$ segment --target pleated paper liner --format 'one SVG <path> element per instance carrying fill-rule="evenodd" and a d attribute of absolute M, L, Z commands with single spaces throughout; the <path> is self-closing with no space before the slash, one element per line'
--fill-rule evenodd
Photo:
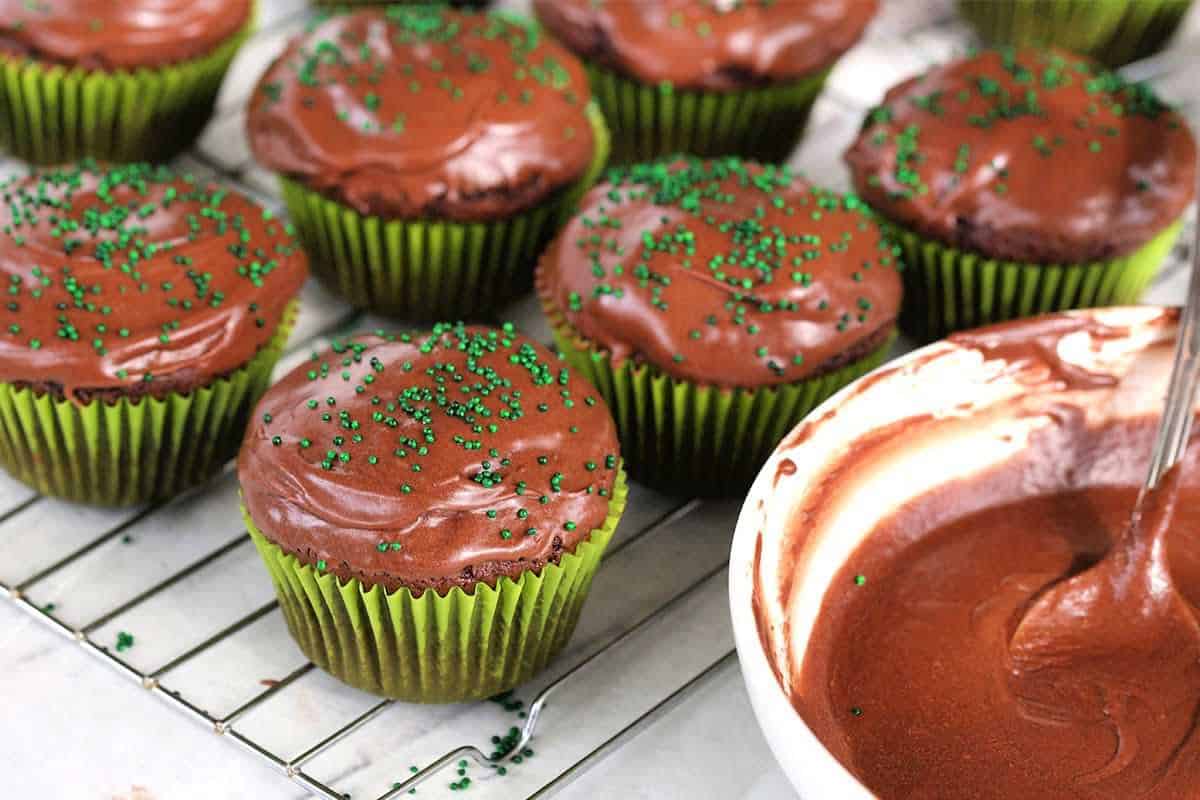
<path fill-rule="evenodd" d="M 479 223 L 465 223 L 431 220 L 393 220 L 364 215 L 284 177 L 281 181 L 284 198 L 299 237 L 310 256 L 311 270 L 326 285 L 356 307 L 412 320 L 479 319 L 530 290 L 536 257 L 601 173 L 609 154 L 609 136 L 599 109 L 589 104 L 588 115 L 595 134 L 596 153 L 585 175 L 571 188 L 534 209 L 506 219 Z"/>
<path fill-rule="evenodd" d="M 1107 261 L 1083 264 L 1047 265 L 994 260 L 950 247 L 885 222 L 886 234 L 901 246 L 905 294 L 900 327 L 920 341 L 931 341 L 958 330 L 1055 311 L 1136 303 L 1151 282 L 1180 234 L 1182 221 L 1175 222 L 1131 255 Z"/>
<path fill-rule="evenodd" d="M 306 657 L 338 679 L 359 689 L 408 702 L 447 703 L 486 698 L 520 685 L 535 676 L 559 653 L 572 635 L 604 551 L 614 533 L 626 503 L 627 487 L 621 470 L 611 496 L 606 522 L 556 564 L 546 564 L 539 573 L 527 571 L 515 580 L 502 576 L 494 588 L 481 581 L 469 593 L 455 586 L 444 597 L 429 589 L 416 596 L 405 587 L 389 593 L 380 586 L 367 587 L 355 578 L 342 583 L 336 576 L 305 564 L 268 540 L 242 508 L 247 528 L 270 573 L 291 634 Z"/>
<path fill-rule="evenodd" d="M 1056 46 L 1091 57 L 1114 67 L 1149 56 L 1161 49 L 1175 32 L 1191 5 L 1190 0 L 959 0 L 961 11 L 986 41 L 1001 44 Z"/>
<path fill-rule="evenodd" d="M 186 148 L 206 125 L 226 71 L 253 27 L 253 22 L 204 58 L 163 67 L 109 72 L 41 63 L 33 59 L 0 54 L 0 148 L 26 161 L 41 164 L 65 163 L 87 156 L 114 162 L 163 161 Z"/>
<path fill-rule="evenodd" d="M 608 352 L 597 348 L 584 339 L 543 299 L 559 351 L 573 371 L 589 380 L 605 399 L 617 422 L 622 454 L 632 478 L 657 488 L 688 495 L 727 496 L 745 490 L 781 439 L 815 407 L 841 388 L 884 362 L 896 337 L 893 332 L 883 345 L 861 358 L 828 373 L 791 384 L 753 389 L 706 386 L 672 378 L 654 367 L 627 359 L 614 364 Z"/>
<path fill-rule="evenodd" d="M 707 157 L 734 155 L 772 164 L 787 160 L 803 133 L 811 108 L 823 87 L 829 70 L 790 83 L 726 92 L 683 90 L 667 85 L 648 85 L 590 63 L 588 67 L 594 98 L 606 115 L 613 138 L 613 163 L 643 162 L 678 153 Z"/>
<path fill-rule="evenodd" d="M 162 398 L 146 396 L 109 403 L 96 398 L 84 404 L 0 382 L 0 462 L 10 474 L 44 494 L 96 505 L 123 506 L 169 498 L 215 475 L 237 451 L 252 410 L 265 389 L 295 321 L 299 303 L 293 301 L 272 338 L 245 366 L 187 394 L 172 393 Z"/>

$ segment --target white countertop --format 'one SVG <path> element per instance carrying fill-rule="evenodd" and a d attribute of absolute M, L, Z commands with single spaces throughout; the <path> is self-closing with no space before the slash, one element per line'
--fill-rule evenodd
<path fill-rule="evenodd" d="M 541 792 L 573 797 L 775 799 L 791 795 L 755 724 L 733 657 L 724 569 L 737 503 L 686 503 L 636 489 L 629 511 L 596 582 L 577 635 L 547 675 L 516 693 L 526 703 L 545 685 L 590 655 L 599 653 L 549 703 L 532 746 L 537 754 L 499 778 L 471 765 L 471 797 L 514 798 Z M 245 542 L 229 476 L 162 508 L 129 512 L 90 509 L 41 498 L 0 474 L 0 583 L 12 586 L 80 549 L 87 553 L 33 586 L 27 594 L 34 605 L 56 602 L 54 614 L 67 627 L 81 626 L 132 600 L 158 580 L 187 567 L 188 577 L 89 631 L 93 641 L 113 647 L 120 630 L 135 635 L 134 645 L 119 655 L 135 669 L 151 672 L 258 608 L 263 615 L 163 677 L 163 684 L 219 718 L 306 663 L 288 638 L 257 557 Z M 0 785 L 2 796 L 142 800 L 304 798 L 308 793 L 223 736 L 215 734 L 0 595 Z M 856 132 L 864 110 L 897 80 L 963 49 L 969 37 L 947 0 L 891 0 L 863 43 L 842 59 L 814 113 L 807 138 L 792 162 L 831 187 L 847 185 L 839 155 Z M 357 731 L 305 765 L 306 772 L 359 800 L 369 800 L 458 744 L 488 745 L 490 737 L 524 721 L 495 702 L 443 707 L 388 706 Z M 213 123 L 195 151 L 180 160 L 199 173 L 218 173 L 277 208 L 273 178 L 251 162 L 242 132 L 244 99 L 266 63 L 309 14 L 302 0 L 260 0 L 262 27 L 235 62 Z M 313 670 L 238 720 L 237 730 L 286 758 L 294 757 L 378 702 Z M 1176 59 L 1151 76 L 1163 93 L 1199 123 L 1200 12 L 1194 12 L 1174 52 L 1189 54 L 1192 74 Z M 342 327 L 368 323 L 312 284 L 292 346 Z M 1181 297 L 1186 276 L 1179 265 L 1167 269 L 1147 300 L 1168 303 Z M 449 768 L 418 790 L 422 797 L 449 797 L 458 771 Z M 546 336 L 533 302 L 514 307 L 511 318 Z M 614 645 L 612 641 L 645 619 L 636 632 Z M 0 160 L 0 173 L 19 166 Z"/>

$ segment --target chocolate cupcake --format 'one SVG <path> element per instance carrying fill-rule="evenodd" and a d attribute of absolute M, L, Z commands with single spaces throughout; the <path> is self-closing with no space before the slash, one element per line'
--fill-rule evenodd
<path fill-rule="evenodd" d="M 285 199 L 319 277 L 355 305 L 385 313 L 422 318 L 483 316 L 530 288 L 533 260 L 607 159 L 607 133 L 600 113 L 592 106 L 584 69 L 567 51 L 543 37 L 536 26 L 510 14 L 479 14 L 431 6 L 393 6 L 331 17 L 291 43 L 265 75 L 251 101 L 248 124 L 251 145 L 260 162 L 281 174 Z"/>
<path fill-rule="evenodd" d="M 992 43 L 1027 46 L 1054 46 L 1089 56 L 1114 67 L 1147 57 L 1160 50 L 1173 35 L 1192 5 L 1191 0 L 958 0 L 962 14 L 985 40 Z"/>
<path fill-rule="evenodd" d="M 587 63 L 594 93 L 613 131 L 613 161 L 643 161 L 682 152 L 703 156 L 737 155 L 769 162 L 786 160 L 802 134 L 810 110 L 836 60 L 858 40 L 876 10 L 875 0 L 749 0 L 729 2 L 595 0 L 533 0 L 539 20 Z"/>
<path fill-rule="evenodd" d="M 747 484 L 780 438 L 821 400 L 882 361 L 892 343 L 901 290 L 896 259 L 864 205 L 856 198 L 823 190 L 779 167 L 758 165 L 730 158 L 707 161 L 690 158 L 609 170 L 606 180 L 586 195 L 580 211 L 542 258 L 537 271 L 537 289 L 562 353 L 577 371 L 591 379 L 612 408 L 632 475 L 654 485 L 693 494 L 732 493 Z"/>
<path fill-rule="evenodd" d="M 543 347 L 505 327 L 499 330 L 444 324 L 423 335 L 365 335 L 338 342 L 291 373 L 262 397 L 237 465 L 248 528 L 272 576 L 290 629 L 305 655 L 339 679 L 365 690 L 408 701 L 449 702 L 485 697 L 511 688 L 538 673 L 569 639 L 602 554 L 622 512 L 626 494 L 613 423 L 606 406 Z"/>
<path fill-rule="evenodd" d="M 43 164 L 68 162 L 87 156 L 116 161 L 161 161 L 187 148 L 207 122 L 227 68 L 252 27 L 252 0 L 28 0 L 0 0 L 0 147 L 25 160 Z"/>
<path fill-rule="evenodd" d="M 1163 104 L 1147 86 L 1127 82 L 1090 61 L 1056 51 L 1004 50 L 983 52 L 938 68 L 889 90 L 882 105 L 871 111 L 858 138 L 845 155 L 859 192 L 889 224 L 904 249 L 906 289 L 904 327 L 920 337 L 934 338 L 953 330 L 1055 310 L 1137 302 L 1175 240 L 1195 182 L 1196 144 L 1182 117 Z"/>
<path fill-rule="evenodd" d="M 306 275 L 306 259 L 285 225 L 242 195 L 168 169 L 141 164 L 106 169 L 88 161 L 78 166 L 42 171 L 0 184 L 8 221 L 0 232 L 0 279 L 8 290 L 0 321 L 0 463 L 16 477 L 44 493 L 85 502 L 122 505 L 167 498 L 217 473 L 236 451 L 251 409 L 265 388 L 295 316 L 295 297 Z"/>

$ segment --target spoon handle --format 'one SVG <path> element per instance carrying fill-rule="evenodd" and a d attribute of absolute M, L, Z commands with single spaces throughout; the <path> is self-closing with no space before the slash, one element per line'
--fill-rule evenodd
<path fill-rule="evenodd" d="M 1154 489 L 1164 474 L 1181 459 L 1186 448 L 1193 420 L 1197 385 L 1200 381 L 1200 218 L 1195 225 L 1195 238 L 1192 248 L 1192 263 L 1186 302 L 1179 325 L 1174 363 L 1162 416 L 1158 430 L 1145 489 Z"/>

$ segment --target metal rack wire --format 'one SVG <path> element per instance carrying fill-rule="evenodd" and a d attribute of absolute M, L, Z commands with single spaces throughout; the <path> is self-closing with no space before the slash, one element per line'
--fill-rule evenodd
<path fill-rule="evenodd" d="M 0 590 L 17 606 L 122 675 L 320 798 L 343 800 L 353 766 L 330 777 L 313 766 L 340 745 L 357 740 L 391 709 L 413 709 L 384 699 L 362 704 L 337 717 L 327 732 L 288 749 L 257 732 L 249 722 L 320 675 L 312 663 L 289 664 L 279 679 L 266 681 L 219 712 L 204 698 L 191 671 L 196 664 L 268 625 L 277 632 L 284 627 L 276 602 L 252 591 L 243 597 L 234 615 L 193 643 L 184 639 L 150 666 L 139 665 L 120 645 L 107 645 L 114 625 L 165 600 L 173 614 L 181 611 L 171 600 L 183 585 L 214 585 L 222 572 L 253 571 L 258 559 L 242 529 L 222 518 L 216 540 L 117 603 L 74 620 L 46 600 L 54 582 L 77 569 L 85 578 L 91 565 L 131 535 L 169 537 L 173 513 L 190 520 L 191 503 L 217 502 L 233 481 L 229 470 L 221 477 L 170 504 L 108 515 L 72 549 L 25 575 L 0 579 Z M 666 622 L 687 616 L 690 606 L 707 597 L 722 616 L 711 645 L 647 703 L 634 708 L 600 733 L 601 739 L 565 761 L 557 771 L 528 790 L 535 797 L 553 793 L 676 706 L 732 664 L 732 647 L 724 615 L 724 533 L 731 531 L 736 505 L 663 498 L 636 487 L 638 513 L 628 514 L 605 562 L 639 560 L 633 550 L 674 535 L 672 548 L 685 548 L 680 528 L 708 530 L 712 535 L 689 530 L 697 549 L 694 572 L 614 619 L 597 621 L 586 638 L 562 656 L 524 710 L 524 723 L 489 752 L 475 744 L 442 745 L 432 736 L 425 767 L 405 767 L 404 780 L 390 780 L 369 790 L 377 800 L 392 800 L 451 770 L 463 775 L 468 760 L 488 776 L 501 774 L 525 757 L 558 693 L 595 682 L 603 667 Z M 813 117 L 814 131 L 796 160 L 818 179 L 837 184 L 830 167 L 874 92 L 892 78 L 879 72 L 888 65 L 900 75 L 945 56 L 966 41 L 966 32 L 954 21 L 946 0 L 938 0 L 915 12 L 911 4 L 897 5 L 864 48 L 870 58 L 846 68 L 852 75 L 832 84 Z M 264 24 L 236 62 L 212 127 L 182 163 L 199 173 L 221 178 L 277 210 L 281 207 L 272 179 L 251 161 L 241 131 L 244 100 L 259 73 L 287 35 L 300 28 L 308 12 L 295 0 L 260 0 Z M 311 286 L 306 289 L 306 312 L 279 369 L 286 370 L 329 336 L 374 322 Z M 0 525 L 18 523 L 57 503 L 15 485 L 0 490 Z M 1142 79 L 1186 82 L 1188 62 L 1172 54 L 1133 66 L 1131 73 Z M 1172 296 L 1187 255 L 1183 246 L 1173 256 L 1156 289 L 1159 298 Z M 535 308 L 528 304 L 514 309 L 513 317 L 549 340 Z M 198 542 L 206 523 L 197 519 L 188 530 Z M 869 91 L 857 92 L 855 81 L 869 81 Z M 250 658 L 265 657 L 266 648 L 252 649 Z M 0 562 L 5 559 L 5 541 L 0 537 Z"/>
<path fill-rule="evenodd" d="M 241 718 L 313 670 L 315 665 L 308 661 L 222 716 L 216 716 L 192 702 L 181 689 L 172 687 L 170 673 L 232 635 L 238 633 L 279 608 L 275 600 L 258 607 L 153 669 L 140 670 L 93 636 L 94 631 L 191 576 L 206 565 L 239 548 L 249 550 L 244 532 L 238 530 L 229 540 L 112 609 L 78 625 L 70 625 L 30 599 L 28 592 L 41 582 L 92 553 L 102 545 L 122 535 L 129 526 L 149 513 L 149 509 L 133 514 L 129 520 L 104 532 L 92 541 L 15 584 L 0 583 L 0 588 L 21 608 L 120 673 L 201 724 L 262 759 L 290 779 L 322 798 L 342 800 L 346 795 L 305 771 L 306 764 L 371 721 L 395 703 L 383 699 L 291 758 L 282 757 L 235 727 Z M 403 782 L 397 782 L 376 800 L 391 800 L 414 789 L 460 759 L 469 758 L 482 767 L 495 770 L 519 758 L 533 738 L 539 719 L 553 694 L 588 669 L 605 652 L 632 637 L 660 615 L 666 613 L 691 592 L 719 575 L 726 568 L 724 563 L 687 586 L 542 689 L 530 705 L 519 739 L 504 754 L 490 756 L 474 745 L 462 745 L 442 755 Z M 699 507 L 698 500 L 681 503 L 659 520 L 626 539 L 616 550 L 661 525 L 681 518 Z M 672 694 L 609 741 L 641 724 L 646 724 L 671 706 Z M 733 656 L 730 650 L 676 692 L 681 693 Z M 42 499 L 35 496 L 10 509 L 0 521 L 21 513 Z"/>

